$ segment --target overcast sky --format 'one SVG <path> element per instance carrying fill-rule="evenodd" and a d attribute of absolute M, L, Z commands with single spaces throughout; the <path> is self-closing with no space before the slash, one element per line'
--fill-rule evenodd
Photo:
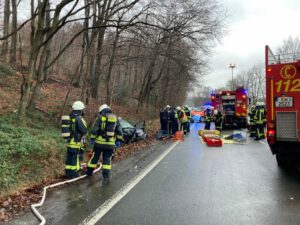
<path fill-rule="evenodd" d="M 284 39 L 287 39 L 290 35 L 294 37 L 300 36 L 300 0 L 224 0 L 225 5 L 228 10 L 229 15 L 228 22 L 228 34 L 223 38 L 221 42 L 213 51 L 212 57 L 210 57 L 210 65 L 211 71 L 205 79 L 206 85 L 214 88 L 218 88 L 224 85 L 226 81 L 231 80 L 231 70 L 229 67 L 230 62 L 236 64 L 234 71 L 234 76 L 241 71 L 245 71 L 249 69 L 255 64 L 264 63 L 264 46 L 269 45 L 274 52 Z"/>

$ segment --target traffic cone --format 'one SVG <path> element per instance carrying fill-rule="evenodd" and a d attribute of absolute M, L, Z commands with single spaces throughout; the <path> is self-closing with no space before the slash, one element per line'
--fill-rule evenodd
<path fill-rule="evenodd" d="M 172 140 L 179 141 L 184 141 L 184 135 L 183 131 L 178 131 L 175 133 L 175 137 L 173 138 L 172 139 Z"/>

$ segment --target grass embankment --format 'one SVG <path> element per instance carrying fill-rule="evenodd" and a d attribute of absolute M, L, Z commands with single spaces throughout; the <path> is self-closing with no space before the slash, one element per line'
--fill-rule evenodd
<path fill-rule="evenodd" d="M 0 197 L 3 196 L 8 195 L 27 187 L 31 184 L 36 184 L 41 182 L 46 178 L 57 176 L 63 173 L 65 149 L 65 145 L 59 134 L 59 130 L 50 124 L 47 124 L 40 122 L 45 119 L 39 115 L 35 115 L 33 119 L 28 120 L 24 126 L 17 123 L 16 115 L 12 114 L 0 117 Z"/>

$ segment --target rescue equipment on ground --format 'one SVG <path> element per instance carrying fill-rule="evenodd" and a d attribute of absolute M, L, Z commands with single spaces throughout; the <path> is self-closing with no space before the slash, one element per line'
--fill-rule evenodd
<path fill-rule="evenodd" d="M 201 135 L 207 134 L 220 135 L 220 131 L 216 130 L 198 130 L 198 135 L 203 136 Z"/>
<path fill-rule="evenodd" d="M 214 137 L 212 138 L 207 138 L 206 140 L 207 146 L 212 147 L 222 147 L 223 143 L 221 138 L 218 138 Z"/>
<path fill-rule="evenodd" d="M 220 134 L 221 133 L 217 130 L 198 130 L 198 133 L 201 138 L 201 140 L 203 144 L 205 143 L 210 147 L 220 147 L 224 144 L 245 144 L 247 141 L 247 135 L 245 131 L 238 130 L 234 130 L 233 133 L 233 134 L 225 136 Z"/>
<path fill-rule="evenodd" d="M 233 131 L 233 134 L 222 137 L 226 140 L 231 140 L 235 142 L 236 143 L 246 143 L 247 139 L 247 135 L 246 132 L 242 131 Z"/>
<path fill-rule="evenodd" d="M 223 144 L 222 139 L 220 137 L 220 131 L 216 130 L 198 130 L 198 133 L 201 137 L 203 141 L 203 142 L 207 144 L 207 146 L 212 147 L 221 147 Z"/>

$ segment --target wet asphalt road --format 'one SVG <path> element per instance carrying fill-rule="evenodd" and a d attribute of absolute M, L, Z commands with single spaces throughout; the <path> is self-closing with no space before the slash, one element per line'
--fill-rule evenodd
<path fill-rule="evenodd" d="M 196 131 L 204 126 L 202 124 L 194 124 L 191 132 L 184 142 L 180 143 L 146 176 L 121 200 L 102 217 L 96 224 L 101 225 L 165 225 L 169 224 L 188 225 L 265 225 L 300 224 L 300 173 L 298 169 L 284 170 L 277 167 L 276 161 L 265 142 L 256 142 L 250 138 L 246 145 L 232 144 L 226 144 L 222 147 L 208 147 L 201 143 Z M 119 163 L 113 167 L 113 175 L 111 183 L 103 186 L 98 174 L 91 180 L 86 179 L 78 183 L 50 193 L 44 205 L 39 211 L 45 216 L 48 224 L 79 224 L 117 191 L 162 153 L 173 143 L 163 143 L 144 153 Z M 8 224 L 38 224 L 37 220 L 29 213 L 15 221 Z"/>

